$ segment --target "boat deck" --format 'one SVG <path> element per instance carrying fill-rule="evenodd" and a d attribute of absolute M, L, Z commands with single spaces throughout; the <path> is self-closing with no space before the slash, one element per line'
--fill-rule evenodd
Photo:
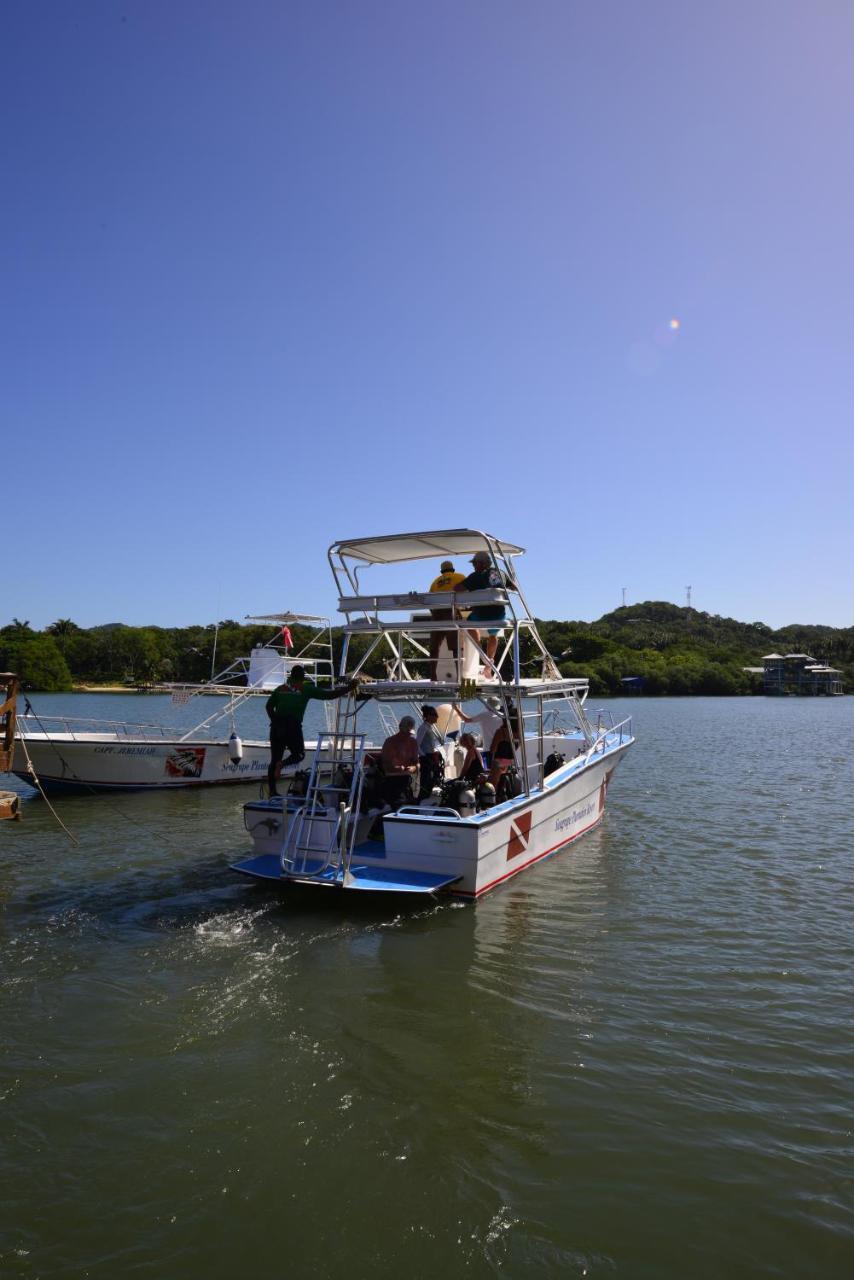
<path fill-rule="evenodd" d="M 318 874 L 311 874 L 308 868 L 304 876 L 297 874 L 283 875 L 279 856 L 273 854 L 261 854 L 232 865 L 232 870 L 250 877 L 271 883 L 304 883 L 313 885 L 369 891 L 428 894 L 436 892 L 453 884 L 460 877 L 398 868 L 366 866 L 356 861 L 351 865 L 345 884 L 338 869 L 328 867 Z M 385 857 L 385 847 L 381 841 L 366 841 L 355 848 L 354 855 Z"/>

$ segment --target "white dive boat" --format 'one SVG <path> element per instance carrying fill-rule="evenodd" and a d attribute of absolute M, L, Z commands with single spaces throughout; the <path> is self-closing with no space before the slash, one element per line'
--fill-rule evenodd
<path fill-rule="evenodd" d="M 314 682 L 328 687 L 334 679 L 330 619 L 292 612 L 251 617 L 246 621 L 276 623 L 276 635 L 203 685 L 168 685 L 174 703 L 183 704 L 198 696 L 214 692 L 228 700 L 200 723 L 184 731 L 173 726 L 26 714 L 17 717 L 14 751 L 9 771 L 30 784 L 36 775 L 45 791 L 72 791 L 90 793 L 97 790 L 171 788 L 255 782 L 266 778 L 270 755 L 269 740 L 240 738 L 235 712 L 252 697 L 266 694 L 286 680 L 292 667 L 299 663 Z M 293 652 L 282 644 L 283 631 L 296 623 L 311 626 L 315 632 L 300 652 Z M 317 742 L 306 742 L 306 760 L 300 768 L 309 768 Z M 298 766 L 291 766 L 283 776 L 293 775 Z"/>
<path fill-rule="evenodd" d="M 580 837 L 602 820 L 612 773 L 633 742 L 631 722 L 592 721 L 584 707 L 589 682 L 563 678 L 541 640 L 511 564 L 522 549 L 479 531 L 449 530 L 350 540 L 334 544 L 328 553 L 345 619 L 340 677 L 360 681 L 367 662 L 381 654 L 386 660 L 386 677 L 361 684 L 357 692 L 336 702 L 336 728 L 319 739 L 330 768 L 323 775 L 313 767 L 305 794 L 244 805 L 244 819 L 255 848 L 254 855 L 234 865 L 234 870 L 270 883 L 416 893 L 448 892 L 474 899 Z M 454 740 L 443 743 L 444 780 L 424 798 L 391 809 L 388 783 L 358 724 L 367 697 L 382 704 L 479 702 L 497 709 L 516 728 L 511 769 L 501 777 L 498 794 L 488 781 L 466 782 L 458 776 L 464 753 Z M 370 567 L 454 556 L 464 559 L 484 550 L 489 556 L 491 588 L 441 593 L 367 594 L 359 576 Z M 456 633 L 458 656 L 442 641 L 435 669 L 430 659 L 429 638 L 436 632 Z M 452 621 L 420 612 L 439 606 L 453 608 Z M 468 611 L 485 609 L 493 615 L 488 622 L 465 621 Z M 486 627 L 499 634 L 494 656 L 489 656 Z M 365 637 L 358 659 L 350 660 L 354 637 Z"/>

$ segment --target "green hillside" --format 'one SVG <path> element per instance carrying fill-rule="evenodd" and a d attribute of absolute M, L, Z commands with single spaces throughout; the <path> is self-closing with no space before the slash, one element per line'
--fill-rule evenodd
<path fill-rule="evenodd" d="M 661 602 L 647 602 L 620 608 L 594 622 L 544 620 L 538 623 L 544 641 L 565 675 L 588 675 L 594 695 L 626 693 L 623 677 L 642 677 L 645 695 L 730 695 L 760 692 L 760 683 L 742 668 L 761 664 L 761 656 L 770 652 L 805 652 L 842 670 L 846 689 L 854 688 L 854 630 L 795 624 L 775 631 L 761 622 L 745 623 Z M 128 627 L 117 622 L 85 630 L 69 619 L 60 619 L 42 632 L 34 631 L 27 622 L 17 619 L 0 629 L 0 669 L 18 671 L 27 689 L 68 690 L 76 684 L 133 686 L 155 681 L 200 682 L 210 677 L 216 636 L 215 666 L 218 671 L 272 637 L 271 626 L 246 626 L 230 620 L 214 625 L 180 628 Z M 306 628 L 291 627 L 298 650 L 312 634 Z M 354 637 L 350 651 L 359 652 L 368 643 L 365 637 Z M 383 673 L 380 659 L 366 669 L 374 676 Z M 524 655 L 534 665 L 536 661 L 530 644 Z M 335 633 L 336 657 L 340 650 L 340 632 Z"/>
<path fill-rule="evenodd" d="M 854 680 L 854 627 L 843 629 L 810 625 L 791 625 L 775 631 L 761 622 L 745 623 L 662 602 L 645 602 L 620 608 L 591 623 L 548 621 L 540 623 L 543 639 L 552 653 L 559 657 L 563 675 L 588 674 L 593 693 L 619 693 L 623 677 L 641 677 L 646 695 L 670 694 L 735 695 L 761 691 L 761 682 L 744 671 L 745 666 L 761 666 L 761 656 L 773 652 L 806 652 L 841 669 L 846 687 Z"/>

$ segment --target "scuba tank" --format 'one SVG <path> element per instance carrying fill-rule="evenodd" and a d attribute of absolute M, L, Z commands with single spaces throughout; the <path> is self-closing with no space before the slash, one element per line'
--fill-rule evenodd
<path fill-rule="evenodd" d="M 544 765 L 544 776 L 547 777 L 561 767 L 565 760 L 565 755 L 555 751 L 547 756 Z"/>
<path fill-rule="evenodd" d="M 420 807 L 426 809 L 433 809 L 442 807 L 442 789 L 437 786 L 432 788 L 431 792 L 425 799 L 420 802 Z"/>
<path fill-rule="evenodd" d="M 346 763 L 339 766 L 334 775 L 334 786 L 343 790 L 349 790 L 351 786 L 353 774 L 353 765 Z"/>
<path fill-rule="evenodd" d="M 522 785 L 516 768 L 512 768 L 503 774 L 500 780 L 499 785 L 502 800 L 515 798 L 522 793 Z"/>
<path fill-rule="evenodd" d="M 456 811 L 461 818 L 473 816 L 476 811 L 476 797 L 474 791 L 464 779 L 457 778 L 445 783 L 442 794 L 444 806 L 448 807 Z"/>
<path fill-rule="evenodd" d="M 233 730 L 228 742 L 228 752 L 231 763 L 235 765 L 239 764 L 243 758 L 243 747 L 242 740 Z"/>
<path fill-rule="evenodd" d="M 306 770 L 300 770 L 295 772 L 292 778 L 289 790 L 289 795 L 297 798 L 306 796 L 308 788 L 309 775 Z"/>
<path fill-rule="evenodd" d="M 461 818 L 473 817 L 476 812 L 476 795 L 474 790 L 470 788 L 466 788 L 459 793 L 457 806 L 457 810 Z"/>
<path fill-rule="evenodd" d="M 496 796 L 495 787 L 487 781 L 479 784 L 476 793 L 476 804 L 479 811 L 490 809 L 496 804 Z"/>

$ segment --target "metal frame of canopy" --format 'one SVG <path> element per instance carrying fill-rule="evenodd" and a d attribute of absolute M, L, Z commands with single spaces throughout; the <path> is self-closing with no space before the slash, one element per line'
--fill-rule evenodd
<path fill-rule="evenodd" d="M 523 554 L 525 549 L 481 531 L 465 529 L 455 529 L 386 535 L 343 540 L 333 544 L 328 553 L 336 577 L 333 557 L 337 557 L 343 569 L 345 557 L 367 564 L 389 564 L 421 559 L 471 555 L 484 549 L 495 559 L 497 554 L 504 558 Z"/>
<path fill-rule="evenodd" d="M 264 615 L 245 615 L 245 621 L 278 624 L 280 630 L 264 644 L 256 647 L 279 654 L 282 660 L 282 674 L 285 679 L 296 664 L 306 666 L 315 681 L 334 684 L 335 670 L 330 618 L 286 611 L 280 614 Z M 228 716 L 234 729 L 234 711 L 250 698 L 270 695 L 271 685 L 249 683 L 252 653 L 248 657 L 242 656 L 220 672 L 210 681 L 198 684 L 171 682 L 161 687 L 171 694 L 174 701 L 187 701 L 203 695 L 215 695 L 227 697 L 229 701 L 183 735 L 182 742 Z M 320 628 L 322 637 L 312 637 L 300 651 L 289 655 L 276 642 L 281 636 L 281 627 L 301 624 Z M 322 656 L 307 656 L 310 649 L 321 648 Z M 245 678 L 246 684 L 234 683 Z"/>
<path fill-rule="evenodd" d="M 508 585 L 504 588 L 466 594 L 479 597 L 482 603 L 503 603 L 509 614 L 506 625 L 511 631 L 496 661 L 490 660 L 480 645 L 474 645 L 493 678 L 498 678 L 501 665 L 511 652 L 513 657 L 513 682 L 517 685 L 522 678 L 519 655 L 519 628 L 530 631 L 543 660 L 543 676 L 560 679 L 554 660 L 542 644 L 529 608 L 513 571 L 512 558 L 524 554 L 522 547 L 481 530 L 451 529 L 385 535 L 338 541 L 329 548 L 328 558 L 339 595 L 339 608 L 347 617 L 340 673 L 345 674 L 349 636 L 355 632 L 383 634 L 391 650 L 399 678 L 412 679 L 403 662 L 403 637 L 405 633 L 417 652 L 424 656 L 427 652 L 411 633 L 454 630 L 458 632 L 468 629 L 464 620 L 441 622 L 425 619 L 410 627 L 380 621 L 379 611 L 409 611 L 413 607 L 429 607 L 429 593 L 406 593 L 395 596 L 364 596 L 360 591 L 358 577 L 360 569 L 370 565 L 389 565 L 453 555 L 462 556 L 485 550 Z M 365 606 L 370 601 L 376 605 L 373 618 Z M 513 595 L 518 597 L 523 610 L 518 611 L 513 601 Z M 393 639 L 394 633 L 400 634 L 397 647 Z M 353 622 L 353 613 L 361 614 L 359 621 Z M 351 588 L 349 594 L 343 590 L 345 583 Z"/>
<path fill-rule="evenodd" d="M 398 534 L 340 541 L 329 547 L 328 558 L 339 595 L 339 608 L 346 618 L 339 676 L 358 675 L 378 648 L 387 646 L 392 655 L 387 678 L 364 686 L 379 701 L 395 701 L 434 696 L 460 700 L 497 694 L 508 719 L 515 717 L 522 730 L 517 750 L 519 770 L 525 792 L 544 783 L 543 728 L 544 702 L 563 699 L 572 707 L 574 719 L 589 744 L 593 736 L 582 707 L 589 686 L 586 680 L 564 679 L 543 643 L 513 569 L 512 559 L 524 553 L 522 548 L 481 530 L 458 529 Z M 407 613 L 439 603 L 430 593 L 404 592 L 391 595 L 370 595 L 359 590 L 359 571 L 369 565 L 392 565 L 432 558 L 469 555 L 485 550 L 507 586 L 478 592 L 442 593 L 451 606 L 459 594 L 461 604 L 502 604 L 507 611 L 501 630 L 507 634 L 493 660 L 473 637 L 466 642 L 474 646 L 485 675 L 466 680 L 458 666 L 456 681 L 423 680 L 414 677 L 409 665 L 430 658 L 417 636 L 436 631 L 472 632 L 473 624 L 462 618 L 447 620 L 412 618 L 398 621 L 380 617 L 381 613 Z M 519 636 L 526 631 L 533 643 L 540 670 L 535 678 L 523 677 Z M 360 634 L 375 637 L 352 671 L 347 672 L 351 637 Z M 528 760 L 524 729 L 532 731 L 539 744 L 536 760 Z M 339 704 L 339 730 L 345 727 L 356 712 Z M 512 663 L 512 677 L 502 678 L 501 667 L 509 659 Z M 476 630 L 488 630 L 488 624 L 475 625 Z M 537 711 L 528 710 L 533 701 Z"/>

